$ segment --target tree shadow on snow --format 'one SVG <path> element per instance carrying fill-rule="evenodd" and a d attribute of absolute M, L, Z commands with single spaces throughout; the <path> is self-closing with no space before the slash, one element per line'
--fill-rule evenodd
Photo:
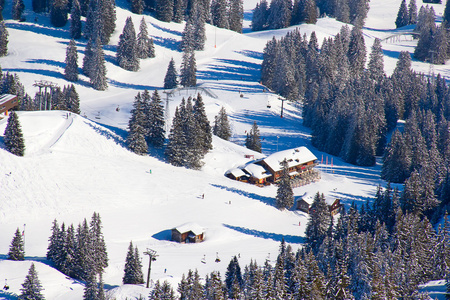
<path fill-rule="evenodd" d="M 214 187 L 218 188 L 235 193 L 251 199 L 257 200 L 268 205 L 276 207 L 275 206 L 275 199 L 270 197 L 263 196 L 253 193 L 241 190 L 236 188 L 214 184 L 210 184 Z"/>
<path fill-rule="evenodd" d="M 31 69 L 11 68 L 6 68 L 2 70 L 5 71 L 16 73 L 30 73 L 42 75 L 46 76 L 51 77 L 57 78 L 64 79 L 63 73 L 49 70 L 37 69 Z"/>
<path fill-rule="evenodd" d="M 53 27 L 48 27 L 40 25 L 29 23 L 7 23 L 7 27 L 10 28 L 32 32 L 58 38 L 61 38 L 70 39 L 70 35 L 68 30 L 66 29 L 57 29 Z"/>
<path fill-rule="evenodd" d="M 152 234 L 152 238 L 162 241 L 171 241 L 171 231 L 172 230 L 168 229 L 159 232 L 153 235 Z"/>
<path fill-rule="evenodd" d="M 167 38 L 156 36 L 152 36 L 152 37 L 154 44 L 174 51 L 179 51 L 180 49 L 180 41 L 178 41 L 172 38 Z"/>
<path fill-rule="evenodd" d="M 164 27 L 157 25 L 159 24 L 151 23 L 151 27 L 152 26 L 157 29 L 167 33 L 181 37 L 182 36 L 182 32 L 174 30 L 172 30 L 169 28 Z"/>
<path fill-rule="evenodd" d="M 105 124 L 99 124 L 102 126 L 102 127 L 93 125 L 92 123 L 86 121 L 84 122 L 99 134 L 105 137 L 109 140 L 113 141 L 118 145 L 124 148 L 127 148 L 125 140 L 126 140 L 126 131 L 115 127 L 109 126 L 103 125 Z M 108 130 L 101 128 L 105 126 Z"/>
<path fill-rule="evenodd" d="M 157 87 L 148 85 L 139 85 L 127 83 L 120 82 L 115 80 L 109 79 L 108 82 L 110 84 L 117 87 L 122 88 L 132 89 L 143 90 L 147 89 L 148 90 L 162 89 L 161 87 Z"/>
<path fill-rule="evenodd" d="M 256 59 L 263 60 L 263 53 L 261 52 L 249 50 L 243 50 L 241 51 L 235 51 L 233 52 L 238 53 L 246 56 L 247 57 Z"/>
<path fill-rule="evenodd" d="M 294 244 L 300 244 L 305 242 L 304 237 L 299 236 L 287 235 L 265 232 L 256 230 L 227 224 L 222 224 L 226 227 L 245 234 L 253 236 L 259 238 L 267 239 L 271 239 L 275 241 L 280 242 L 284 239 L 286 243 Z"/>
<path fill-rule="evenodd" d="M 0 290 L 0 299 L 10 300 L 14 300 L 18 299 L 18 295 L 17 295 L 14 293 L 3 290 Z"/>
<path fill-rule="evenodd" d="M 229 59 L 215 59 L 219 64 L 211 64 L 207 65 L 207 70 L 197 72 L 197 78 L 207 80 L 205 79 L 212 80 L 217 79 L 224 80 L 247 81 L 258 82 L 260 78 L 260 64 L 237 60 Z"/>
<path fill-rule="evenodd" d="M 66 63 L 53 60 L 45 59 L 30 59 L 25 61 L 27 63 L 39 64 L 43 64 L 47 65 L 54 66 L 64 69 L 66 65 Z"/>

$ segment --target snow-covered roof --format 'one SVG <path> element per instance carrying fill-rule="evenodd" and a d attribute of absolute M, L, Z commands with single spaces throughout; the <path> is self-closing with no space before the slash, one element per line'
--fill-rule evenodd
<path fill-rule="evenodd" d="M 225 173 L 227 174 L 231 174 L 236 178 L 238 178 L 242 176 L 246 175 L 244 171 L 242 169 L 238 168 L 234 168 L 229 170 Z"/>
<path fill-rule="evenodd" d="M 194 233 L 196 235 L 202 234 L 204 232 L 204 228 L 197 224 L 197 223 L 190 222 L 181 225 L 175 228 L 178 232 L 183 233 L 189 232 L 190 231 Z"/>
<path fill-rule="evenodd" d="M 1 95 L 0 96 L 0 105 L 1 105 L 17 97 L 16 95 L 7 94 L 3 94 Z"/>
<path fill-rule="evenodd" d="M 273 154 L 265 158 L 264 161 L 266 164 L 276 172 L 280 171 L 282 168 L 281 163 L 285 158 L 288 163 L 288 167 L 292 167 L 294 166 L 303 164 L 312 161 L 317 160 L 317 157 L 306 147 L 302 146 L 297 148 L 280 151 Z"/>
<path fill-rule="evenodd" d="M 246 171 L 253 177 L 260 179 L 266 178 L 271 176 L 272 174 L 266 170 L 263 166 L 253 163 L 252 163 L 245 166 L 245 171 Z"/>

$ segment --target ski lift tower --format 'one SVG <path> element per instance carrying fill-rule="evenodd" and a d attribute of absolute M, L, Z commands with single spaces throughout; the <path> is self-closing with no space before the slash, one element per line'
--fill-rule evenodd
<path fill-rule="evenodd" d="M 149 255 L 149 265 L 147 277 L 147 283 L 146 287 L 149 288 L 150 277 L 151 269 L 151 263 L 152 261 L 156 261 L 156 257 L 158 256 L 156 253 L 156 251 L 151 249 L 147 248 L 147 251 L 144 252 L 145 255 Z"/>
<path fill-rule="evenodd" d="M 58 85 L 52 82 L 43 80 L 39 80 L 34 82 L 33 86 L 39 87 L 38 97 L 39 101 L 39 110 L 42 110 L 42 101 L 44 101 L 44 110 L 51 110 L 52 102 L 52 93 L 54 89 L 58 87 Z M 42 89 L 44 89 L 44 94 L 42 94 Z M 47 89 L 51 89 L 50 90 L 48 94 Z"/>
<path fill-rule="evenodd" d="M 169 101 L 169 97 L 172 97 L 174 92 L 177 89 L 172 89 L 174 90 L 164 91 L 162 92 L 166 94 L 166 100 L 164 116 L 165 120 L 165 131 L 167 134 L 170 130 L 170 116 Z"/>

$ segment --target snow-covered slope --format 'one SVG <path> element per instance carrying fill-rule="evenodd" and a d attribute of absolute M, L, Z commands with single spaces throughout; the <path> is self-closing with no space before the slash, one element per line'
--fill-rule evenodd
<path fill-rule="evenodd" d="M 306 215 L 293 211 L 278 211 L 274 206 L 275 186 L 262 188 L 230 180 L 223 176 L 226 170 L 246 163 L 245 154 L 258 155 L 243 147 L 243 140 L 253 121 L 257 122 L 261 132 L 264 154 L 300 146 L 307 146 L 321 161 L 322 181 L 295 189 L 295 195 L 310 201 L 317 191 L 323 192 L 330 203 L 337 197 L 348 206 L 353 200 L 359 204 L 374 196 L 378 184 L 384 184 L 379 178 L 380 165 L 369 168 L 351 166 L 311 147 L 309 130 L 301 125 L 300 107 L 285 102 L 284 118 L 280 118 L 281 101 L 258 83 L 262 52 L 267 40 L 275 36 L 280 37 L 293 28 L 274 31 L 239 34 L 207 25 L 207 40 L 204 52 L 196 52 L 199 86 L 212 92 L 213 98 L 200 90 L 181 91 L 169 99 L 169 117 L 183 97 L 194 96 L 196 92 L 202 92 L 208 117 L 211 121 L 223 105 L 227 109 L 233 128 L 232 143 L 214 138 L 214 148 L 204 159 L 205 164 L 200 172 L 174 167 L 165 163 L 157 151 L 145 157 L 135 155 L 124 147 L 124 139 L 134 96 L 145 89 L 161 89 L 169 60 L 173 57 L 179 67 L 182 55 L 177 50 L 184 24 L 160 22 L 148 15 L 144 16 L 156 46 L 156 58 L 141 61 L 141 69 L 137 72 L 127 72 L 115 64 L 115 50 L 126 16 L 132 16 L 136 28 L 142 16 L 134 15 L 124 8 L 125 2 L 117 8 L 117 28 L 109 45 L 105 47 L 109 89 L 103 92 L 93 90 L 84 76 L 75 85 L 81 100 L 81 116 L 60 111 L 42 112 L 19 112 L 27 149 L 25 157 L 16 157 L 4 151 L 2 141 L 7 119 L 0 120 L 0 253 L 5 258 L 16 227 L 25 228 L 27 262 L 0 261 L 0 282 L 6 278 L 11 288 L 8 293 L 0 292 L 0 299 L 16 299 L 32 259 L 36 265 L 47 299 L 80 299 L 83 287 L 79 283 L 67 278 L 46 264 L 45 258 L 51 224 L 55 218 L 61 223 L 76 225 L 95 211 L 100 213 L 110 262 L 104 277 L 106 286 L 117 299 L 149 293 L 144 287 L 120 286 L 127 248 L 130 240 L 143 252 L 147 247 L 156 250 L 160 256 L 152 265 L 152 279 L 169 280 L 175 287 L 184 272 L 197 268 L 201 276 L 218 269 L 223 275 L 232 256 L 239 254 L 241 265 L 248 264 L 251 258 L 262 264 L 265 259 L 275 259 L 282 237 L 295 248 L 301 247 L 307 220 Z M 36 80 L 48 80 L 63 86 L 69 84 L 63 77 L 65 51 L 69 40 L 68 25 L 61 29 L 51 28 L 47 16 L 39 15 L 36 23 L 29 0 L 25 2 L 28 22 L 7 21 L 10 38 L 8 56 L 0 58 L 1 70 L 17 73 L 29 94 L 33 96 L 37 89 L 33 85 Z M 394 23 L 400 1 L 373 0 L 364 31 L 367 48 L 371 46 L 375 37 L 385 38 L 395 32 Z M 182 245 L 168 241 L 169 229 L 187 222 L 195 222 L 206 228 L 206 239 L 202 244 Z M 315 30 L 320 41 L 337 33 L 343 24 L 331 18 L 323 18 L 314 25 L 295 26 L 308 35 Z M 385 54 L 385 69 L 389 74 L 394 69 L 399 50 L 413 51 L 413 41 L 396 44 L 383 43 Z M 255 0 L 245 0 L 247 27 L 251 10 L 256 4 Z M 414 61 L 413 66 L 419 71 L 428 72 L 428 65 Z M 86 41 L 78 41 L 80 66 Z M 437 66 L 435 72 L 447 72 L 447 66 Z M 438 14 L 442 14 L 443 5 L 433 5 Z M 217 254 L 221 259 L 221 263 L 214 263 Z M 5 9 L 5 18 L 10 10 L 8 5 Z M 148 261 L 146 256 L 143 262 L 145 269 Z M 206 264 L 200 262 L 205 256 Z"/>

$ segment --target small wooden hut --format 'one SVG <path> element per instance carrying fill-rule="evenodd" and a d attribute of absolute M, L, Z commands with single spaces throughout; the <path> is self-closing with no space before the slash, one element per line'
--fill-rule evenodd
<path fill-rule="evenodd" d="M 196 243 L 201 242 L 203 241 L 205 236 L 204 229 L 204 228 L 199 225 L 195 223 L 187 223 L 172 229 L 172 241 L 175 241 L 181 243 Z"/>
<path fill-rule="evenodd" d="M 307 202 L 302 198 L 298 198 L 296 202 L 296 210 L 299 210 L 306 213 L 309 213 L 310 206 L 308 202 Z"/>
<path fill-rule="evenodd" d="M 15 95 L 7 94 L 3 94 L 1 95 L 0 96 L 0 114 L 5 113 L 5 115 L 8 115 L 8 111 L 13 108 L 17 106 L 18 106 L 18 97 Z"/>

